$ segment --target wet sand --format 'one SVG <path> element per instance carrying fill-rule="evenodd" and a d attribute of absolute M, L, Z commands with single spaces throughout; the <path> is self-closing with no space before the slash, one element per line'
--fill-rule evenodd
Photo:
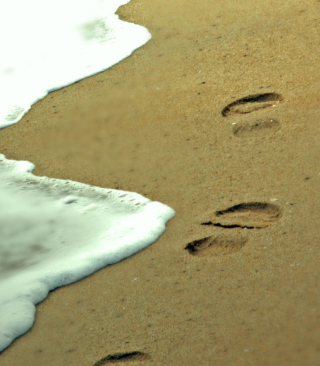
<path fill-rule="evenodd" d="M 34 174 L 77 181 L 99 186 L 134 191 L 166 204 L 176 210 L 176 217 L 170 221 L 164 234 L 156 243 L 129 259 L 108 267 L 77 283 L 54 291 L 37 308 L 36 321 L 31 331 L 18 339 L 0 355 L 0 365 L 92 366 L 111 363 L 113 354 L 131 353 L 118 364 L 151 365 L 319 365 L 320 355 L 320 241 L 319 214 L 320 168 L 319 164 L 320 104 L 319 1 L 280 2 L 276 1 L 204 1 L 192 4 L 186 1 L 133 0 L 118 11 L 120 18 L 146 26 L 153 36 L 152 40 L 127 59 L 107 71 L 51 94 L 34 106 L 20 123 L 0 131 L 1 142 L 0 151 L 10 159 L 29 160 L 37 166 Z"/>

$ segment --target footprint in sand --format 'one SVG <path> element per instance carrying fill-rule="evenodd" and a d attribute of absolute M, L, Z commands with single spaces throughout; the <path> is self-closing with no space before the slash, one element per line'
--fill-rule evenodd
<path fill-rule="evenodd" d="M 257 110 L 266 108 L 274 106 L 275 104 L 279 102 L 283 99 L 281 95 L 277 93 L 265 93 L 263 94 L 256 94 L 247 96 L 243 98 L 237 100 L 227 105 L 222 111 L 222 116 L 226 117 L 233 114 L 247 114 Z"/>
<path fill-rule="evenodd" d="M 215 212 L 209 221 L 200 222 L 203 225 L 211 225 L 223 228 L 229 228 L 258 229 L 267 227 L 281 218 L 282 214 L 281 208 L 276 205 L 262 202 L 250 202 L 248 203 L 243 203 L 221 210 Z M 240 236 L 236 237 L 224 236 L 211 236 L 192 241 L 185 248 L 191 254 L 195 256 L 209 256 L 207 255 L 217 256 L 229 254 L 241 250 L 248 240 L 247 238 Z M 284 98 L 278 93 L 265 93 L 252 95 L 236 100 L 225 107 L 221 112 L 224 117 L 234 114 L 247 114 L 255 111 L 273 106 Z M 257 120 L 252 123 L 247 123 L 235 124 L 233 130 L 234 136 L 243 137 L 249 136 L 270 130 L 274 131 L 280 128 L 280 123 L 272 119 L 265 119 L 263 120 Z"/>
<path fill-rule="evenodd" d="M 236 236 L 232 237 L 222 235 L 217 237 L 211 236 L 190 242 L 185 248 L 191 255 L 198 256 L 218 256 L 231 254 L 237 252 L 242 249 L 245 244 L 247 243 L 248 239 L 242 236 Z"/>
<path fill-rule="evenodd" d="M 96 362 L 93 366 L 101 366 L 110 364 L 121 363 L 121 364 L 127 362 L 127 363 L 131 362 L 140 361 L 146 361 L 150 359 L 151 359 L 150 355 L 137 351 L 132 351 L 134 352 L 120 353 L 113 354 L 105 357 Z"/>
<path fill-rule="evenodd" d="M 238 137 L 245 137 L 256 136 L 270 132 L 276 131 L 281 128 L 280 127 L 280 123 L 277 121 L 273 119 L 260 119 L 262 120 L 257 120 L 252 123 L 244 123 L 234 124 L 233 131 L 234 135 Z"/>
<path fill-rule="evenodd" d="M 201 223 L 203 225 L 211 225 L 226 228 L 235 228 L 258 229 L 267 227 L 274 222 L 278 221 L 282 215 L 282 211 L 280 207 L 274 204 L 259 202 L 250 202 L 248 203 L 243 203 L 221 210 L 215 212 L 209 220 Z"/>

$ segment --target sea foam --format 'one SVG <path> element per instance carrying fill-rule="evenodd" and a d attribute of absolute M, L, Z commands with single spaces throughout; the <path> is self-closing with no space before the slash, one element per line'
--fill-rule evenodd
<path fill-rule="evenodd" d="M 147 42 L 152 37 L 147 29 L 138 25 L 122 21 L 114 14 L 118 7 L 128 2 L 127 0 L 5 0 L 0 2 L 0 29 L 1 39 L 0 48 L 1 52 L 0 63 L 0 129 L 9 126 L 19 121 L 32 105 L 50 92 L 107 69 L 130 55 L 133 51 Z"/>
<path fill-rule="evenodd" d="M 68 180 L 51 179 L 32 175 L 34 165 L 30 162 L 9 160 L 0 154 L 0 352 L 6 348 L 14 339 L 28 331 L 34 322 L 35 305 L 44 299 L 50 290 L 77 281 L 99 269 L 128 257 L 152 243 L 164 232 L 166 222 L 175 215 L 172 209 L 158 202 L 153 202 L 136 193 L 94 187 Z M 144 27 L 121 21 L 114 13 L 119 6 L 129 2 L 124 0 L 6 0 L 0 2 L 0 32 L 1 36 L 0 81 L 0 129 L 18 122 L 31 106 L 50 92 L 107 69 L 126 57 L 152 37 Z"/>
<path fill-rule="evenodd" d="M 33 176 L 32 171 L 35 167 L 30 162 L 9 160 L 0 154 L 0 229 L 1 234 L 0 255 L 0 351 L 6 348 L 15 338 L 29 330 L 34 321 L 35 305 L 44 299 L 50 290 L 77 281 L 101 268 L 119 261 L 139 251 L 155 241 L 164 232 L 166 222 L 174 216 L 174 210 L 158 202 L 154 202 L 136 193 L 100 188 L 68 180 L 55 179 Z"/>

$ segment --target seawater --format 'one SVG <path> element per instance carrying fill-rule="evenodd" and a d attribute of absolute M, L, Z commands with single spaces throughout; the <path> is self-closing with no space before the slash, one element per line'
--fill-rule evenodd
<path fill-rule="evenodd" d="M 174 210 L 158 202 L 154 202 L 136 193 L 100 188 L 72 181 L 33 176 L 32 172 L 35 167 L 31 162 L 10 160 L 0 153 L 0 352 L 10 345 L 13 340 L 31 329 L 35 315 L 35 305 L 44 299 L 50 290 L 77 281 L 99 269 L 128 257 L 154 242 L 164 232 L 166 222 L 174 216 Z M 32 105 L 50 92 L 107 69 L 131 54 L 133 50 L 141 46 L 151 38 L 146 28 L 119 20 L 115 13 L 116 9 L 128 1 L 102 0 L 7 0 L 0 3 L 1 56 L 0 61 L 0 128 L 7 127 L 19 121 Z"/>

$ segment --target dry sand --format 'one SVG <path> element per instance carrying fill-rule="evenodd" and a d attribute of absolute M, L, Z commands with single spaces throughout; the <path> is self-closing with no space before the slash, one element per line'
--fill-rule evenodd
<path fill-rule="evenodd" d="M 149 43 L 112 69 L 53 93 L 35 105 L 20 123 L 1 131 L 1 151 L 10 159 L 29 160 L 37 166 L 35 174 L 78 181 L 99 186 L 134 191 L 171 206 L 177 213 L 162 237 L 147 249 L 120 263 L 106 268 L 75 284 L 54 291 L 38 306 L 34 328 L 0 355 L 0 366 L 38 365 L 53 366 L 91 366 L 107 356 L 123 352 L 143 352 L 119 364 L 146 365 L 300 365 L 320 365 L 320 245 L 319 215 L 320 211 L 320 87 L 319 82 L 320 2 L 315 0 L 279 1 L 211 1 L 133 0 L 119 10 L 120 18 L 146 26 L 154 36 Z M 283 99 L 264 103 L 258 97 L 230 107 L 225 117 L 221 112 L 227 105 L 246 96 L 277 92 Z M 188 243 L 211 236 L 207 241 L 193 244 L 195 256 L 185 249 Z"/>

